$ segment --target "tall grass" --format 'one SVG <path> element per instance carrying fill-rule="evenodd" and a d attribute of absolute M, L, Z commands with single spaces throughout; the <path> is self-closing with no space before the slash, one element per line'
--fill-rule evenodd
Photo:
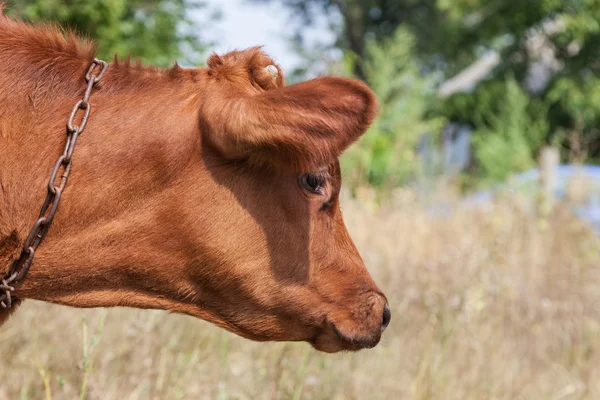
<path fill-rule="evenodd" d="M 326 355 L 315 352 L 308 344 L 252 343 L 195 319 L 161 312 L 126 309 L 79 310 L 28 301 L 0 331 L 0 399 L 286 399 L 600 399 L 600 240 L 585 226 L 560 206 L 543 222 L 509 199 L 484 210 L 458 210 L 448 216 L 433 216 L 408 192 L 398 192 L 394 199 L 377 208 L 369 203 L 344 199 L 344 215 L 349 228 L 374 278 L 388 295 L 393 313 L 392 322 L 378 348 L 356 353 Z"/>

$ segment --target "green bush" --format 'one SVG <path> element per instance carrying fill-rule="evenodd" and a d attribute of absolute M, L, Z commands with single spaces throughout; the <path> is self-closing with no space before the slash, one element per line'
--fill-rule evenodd
<path fill-rule="evenodd" d="M 198 35 L 198 23 L 190 20 L 190 11 L 206 7 L 204 1 L 196 0 L 10 0 L 6 11 L 10 16 L 24 19 L 34 22 L 38 21 L 53 22 L 99 41 L 99 56 L 110 61 L 116 53 L 123 58 L 129 55 L 144 62 L 166 67 L 179 58 L 182 62 L 195 63 L 199 61 L 204 46 Z"/>
<path fill-rule="evenodd" d="M 380 43 L 370 43 L 367 49 L 368 56 L 363 65 L 367 82 L 375 93 L 380 103 L 380 112 L 378 118 L 359 142 L 348 150 L 342 160 L 342 165 L 349 182 L 353 186 L 370 185 L 379 186 L 396 186 L 404 183 L 418 172 L 419 166 L 416 155 L 416 144 L 422 134 L 430 132 L 439 132 L 442 126 L 442 118 L 430 119 L 426 117 L 429 103 L 434 92 L 433 78 L 422 76 L 414 56 L 415 37 L 406 29 L 400 27 L 393 36 Z"/>
<path fill-rule="evenodd" d="M 490 181 L 495 182 L 505 180 L 511 173 L 523 171 L 533 167 L 536 163 L 535 155 L 543 143 L 548 131 L 549 126 L 545 119 L 545 108 L 532 99 L 522 90 L 514 79 L 510 78 L 504 82 L 504 91 L 489 107 L 482 109 L 474 119 L 477 125 L 474 133 L 472 142 L 474 154 L 479 168 L 479 178 L 484 181 Z"/>

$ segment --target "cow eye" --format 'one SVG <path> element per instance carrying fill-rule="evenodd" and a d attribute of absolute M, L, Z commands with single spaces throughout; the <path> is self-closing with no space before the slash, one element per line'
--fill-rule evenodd
<path fill-rule="evenodd" d="M 324 185 L 325 181 L 324 177 L 318 174 L 309 173 L 301 176 L 300 179 L 300 183 L 303 188 L 313 193 L 320 194 L 324 194 Z"/>

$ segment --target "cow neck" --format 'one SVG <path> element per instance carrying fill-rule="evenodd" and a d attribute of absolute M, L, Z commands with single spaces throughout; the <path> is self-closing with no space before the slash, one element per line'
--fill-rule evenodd
<path fill-rule="evenodd" d="M 25 279 L 34 259 L 35 252 L 42 243 L 50 227 L 59 205 L 63 191 L 66 186 L 71 169 L 71 162 L 77 140 L 84 131 L 91 113 L 92 106 L 89 101 L 94 87 L 103 77 L 108 67 L 108 63 L 95 58 L 91 63 L 85 75 L 86 87 L 83 97 L 76 102 L 67 121 L 67 140 L 63 152 L 59 157 L 50 175 L 47 187 L 47 195 L 40 212 L 23 245 L 20 254 L 12 263 L 8 271 L 0 281 L 0 309 L 9 309 L 12 304 L 12 294 L 15 290 L 15 285 Z"/>

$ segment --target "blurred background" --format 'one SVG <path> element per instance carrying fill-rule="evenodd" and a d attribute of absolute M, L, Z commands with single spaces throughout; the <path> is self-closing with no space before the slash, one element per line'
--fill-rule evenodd
<path fill-rule="evenodd" d="M 130 54 L 146 63 L 169 67 L 174 61 L 189 67 L 202 66 L 209 53 L 261 45 L 283 66 L 289 84 L 324 74 L 351 76 L 367 81 L 381 102 L 380 116 L 363 138 L 343 156 L 344 185 L 342 204 L 347 225 L 371 273 L 388 296 L 393 312 L 393 320 L 378 348 L 353 354 L 322 355 L 306 344 L 252 343 L 192 318 L 155 311 L 116 309 L 77 310 L 28 301 L 0 331 L 0 399 L 600 399 L 600 166 L 600 23 L 600 0 L 99 0 L 8 0 L 6 14 L 31 21 L 52 21 L 86 34 L 100 42 L 99 55 L 105 59 Z"/>

